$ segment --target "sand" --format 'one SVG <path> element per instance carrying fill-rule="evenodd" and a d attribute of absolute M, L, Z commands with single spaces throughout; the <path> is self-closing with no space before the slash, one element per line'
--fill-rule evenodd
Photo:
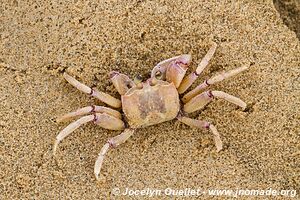
<path fill-rule="evenodd" d="M 179 189 L 189 188 L 198 189 L 275 189 L 296 190 L 300 193 L 300 145 L 299 141 L 300 101 L 300 45 L 295 33 L 284 24 L 272 1 L 223 1 L 219 2 L 191 0 L 185 1 L 100 1 L 83 2 L 79 1 L 44 2 L 22 1 L 1 1 L 0 14 L 0 162 L 0 199 L 113 199 L 146 198 L 139 196 L 116 196 L 112 194 L 113 188 L 143 189 L 147 188 L 160 189 L 170 188 Z M 193 63 L 189 70 L 193 70 L 209 48 L 213 40 L 218 44 L 217 51 L 209 66 L 195 83 L 194 87 L 210 76 L 245 65 L 250 65 L 249 70 L 212 87 L 239 97 L 247 102 L 249 108 L 244 112 L 233 105 L 222 100 L 215 100 L 203 110 L 189 115 L 195 118 L 208 120 L 215 124 L 222 136 L 225 148 L 217 154 L 212 136 L 208 131 L 192 128 L 173 121 L 137 130 L 135 134 L 129 141 L 108 153 L 102 169 L 104 179 L 97 184 L 93 172 L 94 162 L 101 148 L 107 139 L 121 133 L 102 129 L 92 124 L 82 126 L 61 143 L 56 156 L 52 156 L 52 147 L 55 136 L 70 122 L 59 123 L 55 121 L 56 117 L 81 107 L 93 104 L 103 105 L 102 103 L 76 90 L 63 79 L 62 72 L 67 72 L 86 84 L 97 88 L 119 98 L 107 74 L 113 69 L 133 77 L 138 74 L 147 77 L 155 64 L 167 58 L 184 53 L 193 54 Z M 155 196 L 156 200 L 167 196 Z M 202 198 L 213 198 L 205 194 Z"/>
<path fill-rule="evenodd" d="M 296 0 L 274 0 L 274 3 L 275 7 L 278 11 L 283 21 L 292 31 L 296 32 L 298 39 L 300 39 L 300 22 L 299 24 L 300 18 L 300 1 Z"/>

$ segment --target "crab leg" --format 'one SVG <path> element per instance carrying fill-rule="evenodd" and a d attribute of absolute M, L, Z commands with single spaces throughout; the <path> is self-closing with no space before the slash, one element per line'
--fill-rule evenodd
<path fill-rule="evenodd" d="M 176 87 L 180 87 L 179 86 L 185 74 L 189 64 L 191 61 L 191 55 L 187 54 L 182 55 L 178 56 L 171 58 L 170 58 L 159 63 L 154 67 L 151 73 L 151 77 L 157 77 L 157 78 L 162 80 L 166 80 L 170 82 L 173 82 Z"/>
<path fill-rule="evenodd" d="M 185 92 L 192 84 L 197 78 L 209 63 L 210 60 L 213 56 L 216 50 L 217 44 L 215 43 L 214 42 L 212 46 L 207 53 L 201 61 L 196 70 L 183 79 L 178 89 L 179 94 L 181 94 Z"/>
<path fill-rule="evenodd" d="M 93 106 L 89 106 L 81 108 L 73 112 L 68 113 L 56 119 L 58 120 L 55 121 L 60 122 L 61 122 L 74 117 L 88 114 L 93 113 L 105 113 L 115 117 L 119 119 L 121 119 L 122 118 L 121 113 L 113 109 L 107 107 L 101 106 L 91 105 Z"/>
<path fill-rule="evenodd" d="M 103 162 L 105 155 L 108 152 L 109 148 L 114 148 L 125 142 L 129 137 L 133 135 L 134 131 L 134 129 L 125 129 L 122 133 L 108 140 L 108 141 L 102 148 L 95 163 L 94 169 L 94 173 L 97 180 L 99 180 L 99 176 Z"/>
<path fill-rule="evenodd" d="M 53 154 L 55 154 L 58 144 L 66 137 L 82 125 L 91 121 L 95 121 L 93 122 L 106 129 L 113 130 L 122 130 L 125 128 L 125 124 L 122 120 L 108 114 L 104 113 L 95 113 L 92 115 L 90 115 L 82 117 L 76 121 L 71 123 L 58 134 L 55 141 L 53 149 Z"/>
<path fill-rule="evenodd" d="M 189 92 L 183 96 L 183 102 L 187 102 L 188 101 L 195 96 L 200 93 L 200 91 L 209 86 L 219 82 L 223 80 L 231 77 L 249 68 L 245 66 L 244 66 L 232 70 L 225 73 L 219 74 L 207 80 L 206 80 L 201 84 L 194 89 Z"/>
<path fill-rule="evenodd" d="M 203 121 L 190 118 L 184 116 L 180 116 L 176 118 L 181 122 L 192 127 L 202 128 L 209 129 L 210 129 L 213 134 L 216 147 L 218 153 L 222 148 L 222 142 L 220 138 L 220 136 L 215 126 L 210 123 L 206 121 Z"/>
<path fill-rule="evenodd" d="M 110 72 L 110 77 L 113 83 L 113 84 L 119 93 L 120 95 L 124 95 L 129 89 L 135 86 L 135 84 L 128 76 L 115 71 L 111 71 L 113 72 Z"/>
<path fill-rule="evenodd" d="M 93 88 L 93 89 L 81 83 L 66 73 L 64 73 L 64 77 L 68 82 L 79 90 L 85 93 L 97 98 L 101 101 L 113 107 L 117 108 L 121 107 L 121 102 L 120 100 L 115 98 L 110 95 L 99 91 Z"/>
<path fill-rule="evenodd" d="M 211 102 L 214 97 L 220 98 L 228 101 L 239 106 L 244 110 L 246 107 L 246 103 L 244 102 L 240 99 L 234 96 L 233 96 L 221 91 L 206 91 L 194 97 L 189 101 L 185 104 L 183 110 L 188 113 L 191 113 L 202 108 L 210 102 Z"/>

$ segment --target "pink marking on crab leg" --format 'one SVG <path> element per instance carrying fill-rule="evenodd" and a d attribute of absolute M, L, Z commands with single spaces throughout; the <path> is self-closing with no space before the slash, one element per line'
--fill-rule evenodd
<path fill-rule="evenodd" d="M 72 85 L 79 90 L 87 94 L 89 94 L 97 98 L 101 101 L 113 107 L 117 108 L 121 107 L 121 102 L 120 100 L 115 98 L 110 95 L 91 88 L 78 81 L 77 80 L 66 73 L 63 74 L 64 78 Z"/>
<path fill-rule="evenodd" d="M 191 113 L 204 107 L 210 102 L 212 101 L 213 97 L 211 91 L 206 91 L 196 96 L 189 101 L 185 104 L 183 110 L 188 113 Z"/>
<path fill-rule="evenodd" d="M 135 84 L 128 76 L 115 71 L 111 71 L 113 72 L 110 72 L 110 77 L 113 83 L 113 84 L 119 93 L 120 95 L 124 95 L 129 89 L 135 86 Z"/>
<path fill-rule="evenodd" d="M 184 116 L 180 116 L 176 118 L 181 122 L 192 127 L 201 128 L 210 129 L 213 134 L 216 147 L 218 153 L 223 147 L 223 145 L 219 134 L 215 126 L 210 123 L 206 121 L 198 120 L 190 118 Z"/>
<path fill-rule="evenodd" d="M 121 134 L 114 137 L 108 140 L 108 141 L 102 148 L 95 163 L 94 169 L 94 173 L 97 180 L 99 180 L 99 177 L 105 155 L 108 152 L 109 148 L 114 148 L 118 146 L 126 141 L 133 135 L 134 131 L 134 129 L 125 129 Z"/>
<path fill-rule="evenodd" d="M 201 84 L 194 89 L 189 92 L 183 96 L 182 100 L 184 101 L 182 102 L 186 102 L 188 101 L 192 98 L 198 94 L 204 89 L 208 86 L 219 82 L 229 78 L 241 72 L 242 72 L 249 68 L 247 66 L 243 66 L 238 68 L 237 68 L 227 72 L 219 74 L 207 80 L 206 80 Z"/>
<path fill-rule="evenodd" d="M 66 137 L 82 125 L 91 121 L 94 121 L 94 123 L 104 128 L 111 130 L 122 130 L 126 127 L 125 126 L 124 122 L 120 119 L 116 118 L 105 113 L 95 113 L 92 115 L 90 115 L 82 117 L 76 121 L 71 123 L 58 134 L 55 141 L 53 149 L 53 155 L 56 152 L 58 144 Z"/>
<path fill-rule="evenodd" d="M 204 57 L 201 61 L 196 69 L 196 71 L 192 73 L 182 80 L 182 82 L 178 89 L 179 94 L 181 94 L 185 92 L 193 83 L 202 72 L 209 63 L 209 62 L 213 56 L 216 50 L 217 46 L 217 44 L 213 42 L 213 44 L 212 46 Z"/>
<path fill-rule="evenodd" d="M 68 113 L 56 119 L 58 120 L 55 121 L 60 122 L 61 122 L 71 118 L 87 114 L 96 112 L 97 113 L 106 113 L 120 119 L 122 118 L 121 113 L 117 111 L 107 107 L 102 106 L 98 106 L 92 105 L 93 106 L 89 106 L 82 108 L 81 108 L 73 112 Z"/>

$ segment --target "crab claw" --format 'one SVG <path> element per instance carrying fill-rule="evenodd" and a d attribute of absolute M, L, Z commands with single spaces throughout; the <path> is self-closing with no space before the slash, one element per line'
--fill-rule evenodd
<path fill-rule="evenodd" d="M 180 87 L 179 86 L 186 72 L 187 68 L 191 61 L 191 55 L 187 54 L 182 55 L 170 58 L 159 63 L 154 67 L 151 73 L 151 77 L 156 77 L 157 79 L 166 80 L 174 83 L 176 87 Z"/>
<path fill-rule="evenodd" d="M 118 72 L 114 71 L 113 71 L 109 73 L 110 77 L 111 81 L 112 79 L 113 84 L 119 93 L 120 95 L 124 95 L 131 87 L 135 86 L 135 83 L 127 76 Z"/>
<path fill-rule="evenodd" d="M 167 81 L 172 82 L 173 82 L 177 89 L 179 87 L 185 75 L 189 64 L 191 60 L 191 56 L 189 55 L 183 55 L 171 63 L 170 64 L 166 71 L 166 77 Z"/>

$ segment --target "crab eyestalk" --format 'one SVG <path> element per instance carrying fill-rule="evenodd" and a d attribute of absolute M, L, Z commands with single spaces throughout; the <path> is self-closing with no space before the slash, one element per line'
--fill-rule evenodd
<path fill-rule="evenodd" d="M 156 78 L 154 77 L 155 78 L 151 78 L 149 81 L 150 86 L 153 86 L 157 84 L 158 82 Z"/>

